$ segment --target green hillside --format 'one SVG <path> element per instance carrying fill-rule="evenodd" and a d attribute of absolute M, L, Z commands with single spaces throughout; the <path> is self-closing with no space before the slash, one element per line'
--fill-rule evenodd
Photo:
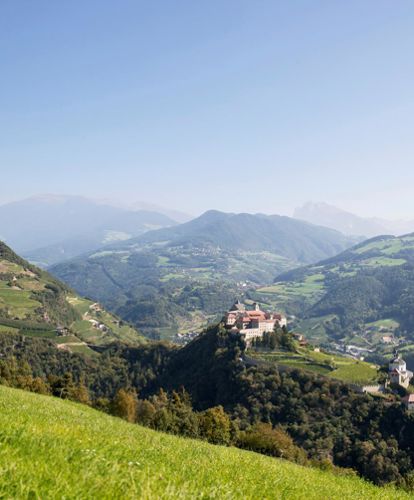
<path fill-rule="evenodd" d="M 48 338 L 54 341 L 59 348 L 73 351 L 90 352 L 87 344 L 104 345 L 116 340 L 134 343 L 144 340 L 135 330 L 104 310 L 100 305 L 78 296 L 65 285 L 46 272 L 32 265 L 17 255 L 8 247 L 0 241 L 0 331 L 14 333 L 22 332 L 27 336 Z"/>
<path fill-rule="evenodd" d="M 249 351 L 249 355 L 263 361 L 293 368 L 299 368 L 332 378 L 347 383 L 369 384 L 377 382 L 378 376 L 378 366 L 351 358 L 324 352 L 316 352 L 308 348 L 297 347 L 295 352 L 285 351 L 279 351 L 259 352 Z"/>
<path fill-rule="evenodd" d="M 217 321 L 236 296 L 244 294 L 247 289 L 269 282 L 269 277 L 307 263 L 331 256 L 350 246 L 354 240 L 346 237 L 335 231 L 286 217 L 243 214 L 232 214 L 210 211 L 196 219 L 181 225 L 149 232 L 142 236 L 51 268 L 51 272 L 83 295 L 92 297 L 145 333 L 166 338 L 200 329 L 210 322 Z"/>
<path fill-rule="evenodd" d="M 257 290 L 252 297 L 297 317 L 295 327 L 304 332 L 310 339 L 326 344 L 331 340 L 341 341 L 371 350 L 389 352 L 394 346 L 384 344 L 383 337 L 393 337 L 404 347 L 414 342 L 414 234 L 401 237 L 384 236 L 369 240 L 328 260 L 279 275 L 274 284 Z"/>
<path fill-rule="evenodd" d="M 7 498 L 236 498 L 332 499 L 361 498 L 367 499 L 410 498 L 408 494 L 389 488 L 376 487 L 356 477 L 336 476 L 320 470 L 301 467 L 285 461 L 231 448 L 210 445 L 202 442 L 171 436 L 131 424 L 77 404 L 8 388 L 1 386 L 0 391 L 0 418 L 2 431 L 0 495 Z"/>

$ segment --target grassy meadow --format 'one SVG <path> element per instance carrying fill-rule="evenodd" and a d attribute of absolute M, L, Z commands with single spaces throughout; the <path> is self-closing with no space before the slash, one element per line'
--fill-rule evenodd
<path fill-rule="evenodd" d="M 0 451 L 1 470 L 0 479 L 0 498 L 26 498 L 37 499 L 60 498 L 98 498 L 102 499 L 155 498 L 224 498 L 321 499 L 409 499 L 409 494 L 389 488 L 376 487 L 356 477 L 338 476 L 325 471 L 302 467 L 288 462 L 233 448 L 227 448 L 156 432 L 109 416 L 78 404 L 8 388 L 1 386 L 0 393 L 1 446 Z"/>

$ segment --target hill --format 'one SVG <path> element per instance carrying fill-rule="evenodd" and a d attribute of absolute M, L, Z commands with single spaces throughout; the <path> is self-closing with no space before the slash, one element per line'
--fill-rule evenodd
<path fill-rule="evenodd" d="M 278 459 L 262 456 L 251 452 L 211 445 L 197 441 L 167 435 L 124 422 L 78 404 L 7 388 L 0 386 L 2 440 L 3 472 L 0 479 L 0 493 L 6 497 L 21 498 L 31 496 L 42 498 L 51 497 L 83 498 L 88 497 L 113 498 L 192 498 L 196 497 L 273 498 L 320 498 L 324 496 L 331 499 L 354 498 L 376 499 L 395 498 L 409 498 L 409 494 L 389 488 L 378 488 L 357 478 L 335 476 L 327 472 L 306 468 Z"/>
<path fill-rule="evenodd" d="M 244 344 L 238 335 L 229 334 L 219 325 L 209 329 L 182 349 L 156 342 L 138 346 L 116 344 L 100 349 L 99 356 L 89 357 L 55 349 L 49 340 L 0 333 L 0 383 L 70 399 L 90 402 L 98 408 L 113 412 L 119 389 L 138 391 L 139 399 L 129 400 L 136 410 L 132 420 L 161 431 L 209 440 L 210 435 L 206 430 L 204 417 L 213 423 L 207 429 L 223 429 L 221 422 L 226 421 L 226 429 L 217 442 L 289 459 L 304 464 L 317 464 L 333 469 L 337 467 L 351 468 L 376 484 L 395 483 L 409 487 L 413 461 L 413 416 L 407 412 L 397 396 L 384 400 L 355 392 L 351 386 L 310 371 L 280 366 L 279 362 L 250 363 L 244 352 Z M 254 428 L 257 423 L 273 426 L 285 435 L 282 442 L 264 430 Z M 217 409 L 222 416 L 216 421 Z"/>
<path fill-rule="evenodd" d="M 144 339 L 131 327 L 107 312 L 99 305 L 90 300 L 82 298 L 62 283 L 46 272 L 30 264 L 16 254 L 4 243 L 0 242 L 0 331 L 12 333 L 24 332 L 25 335 L 52 339 L 59 348 L 77 351 L 90 352 L 86 344 L 105 345 L 119 339 L 128 342 L 139 342 Z"/>
<path fill-rule="evenodd" d="M 286 217 L 244 214 L 230 214 L 211 211 L 190 222 L 169 228 L 149 232 L 139 237 L 52 267 L 50 271 L 82 294 L 100 301 L 109 309 L 148 334 L 171 338 L 176 334 L 200 329 L 209 321 L 216 321 L 237 295 L 243 294 L 247 288 L 269 282 L 269 277 L 288 269 L 332 255 L 350 246 L 354 240 L 329 229 L 315 226 Z"/>
<path fill-rule="evenodd" d="M 394 220 L 389 220 L 373 217 L 362 217 L 328 204 L 326 203 L 319 203 L 307 202 L 301 207 L 295 209 L 294 214 L 295 218 L 335 229 L 347 235 L 355 235 L 367 237 L 373 237 L 385 234 L 391 234 L 395 235 L 408 233 L 414 231 L 414 221 Z"/>
<path fill-rule="evenodd" d="M 29 260 L 44 267 L 69 259 L 86 252 L 91 251 L 116 241 L 125 240 L 142 234 L 146 231 L 176 224 L 176 222 L 165 215 L 152 211 L 144 210 L 134 211 L 118 208 L 78 196 L 66 196 L 44 195 L 0 206 L 0 238 Z"/>
<path fill-rule="evenodd" d="M 334 340 L 340 344 L 351 344 L 369 351 L 388 352 L 393 348 L 392 342 L 407 350 L 414 340 L 413 298 L 414 294 L 414 234 L 401 237 L 382 236 L 364 242 L 332 258 L 316 264 L 285 273 L 277 277 L 273 285 L 259 289 L 253 296 L 280 308 L 297 317 L 296 327 L 303 330 L 311 339 L 324 343 Z"/>

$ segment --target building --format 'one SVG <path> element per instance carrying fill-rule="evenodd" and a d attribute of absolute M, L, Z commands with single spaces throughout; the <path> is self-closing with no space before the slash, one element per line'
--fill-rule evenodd
<path fill-rule="evenodd" d="M 281 326 L 279 327 L 287 326 L 287 321 L 285 317 L 280 314 L 262 311 L 257 303 L 254 303 L 251 309 L 247 309 L 246 306 L 239 301 L 237 301 L 225 315 L 225 324 L 227 328 L 244 336 L 247 343 L 249 343 L 256 338 L 262 338 L 264 333 L 273 331 L 276 325 Z"/>
<path fill-rule="evenodd" d="M 406 367 L 406 363 L 396 351 L 393 358 L 389 364 L 389 373 L 390 383 L 394 385 L 398 385 L 407 388 L 410 382 L 413 377 L 413 372 L 409 371 Z"/>
<path fill-rule="evenodd" d="M 405 396 L 402 400 L 404 403 L 408 411 L 414 411 L 414 394 L 408 394 L 410 395 Z"/>

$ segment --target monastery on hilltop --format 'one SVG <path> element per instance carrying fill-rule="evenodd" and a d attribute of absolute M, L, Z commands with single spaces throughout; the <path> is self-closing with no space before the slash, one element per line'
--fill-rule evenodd
<path fill-rule="evenodd" d="M 244 336 L 247 343 L 249 343 L 255 338 L 261 338 L 265 332 L 272 332 L 277 324 L 281 327 L 287 326 L 287 321 L 285 317 L 280 314 L 274 313 L 269 313 L 262 311 L 257 303 L 253 304 L 252 309 L 247 309 L 246 306 L 239 301 L 237 301 L 225 315 L 225 324 L 227 328 Z"/>

